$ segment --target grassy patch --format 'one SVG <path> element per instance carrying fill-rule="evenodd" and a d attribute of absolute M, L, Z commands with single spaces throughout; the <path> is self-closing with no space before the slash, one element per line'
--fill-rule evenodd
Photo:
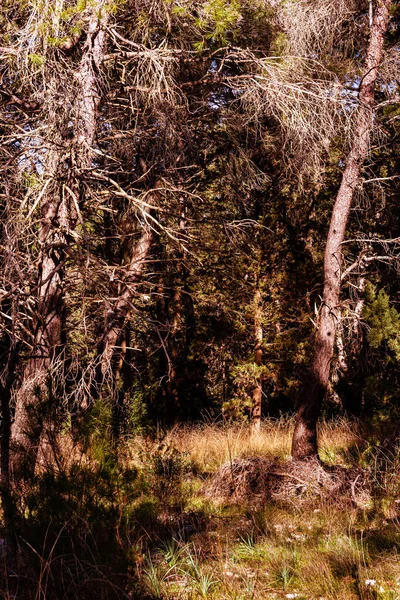
<path fill-rule="evenodd" d="M 64 598 L 130 598 L 147 600 L 238 600 L 279 598 L 317 600 L 400 600 L 400 501 L 399 454 L 396 449 L 386 450 L 361 436 L 358 424 L 342 420 L 320 425 L 321 455 L 328 463 L 326 470 L 310 465 L 307 470 L 293 471 L 289 456 L 292 421 L 265 421 L 259 435 L 250 437 L 246 427 L 213 425 L 174 428 L 161 441 L 139 436 L 119 448 L 118 455 L 72 449 L 65 439 L 65 457 L 37 476 L 33 489 L 18 500 L 24 512 L 20 533 L 21 561 L 26 560 L 29 586 L 20 575 L 17 586 L 28 598 L 58 598 L 62 588 Z M 258 486 L 252 479 L 241 495 L 209 493 L 217 473 L 228 478 L 233 475 L 232 464 L 271 470 L 267 487 Z M 15 582 L 8 580 L 2 583 L 12 587 Z"/>

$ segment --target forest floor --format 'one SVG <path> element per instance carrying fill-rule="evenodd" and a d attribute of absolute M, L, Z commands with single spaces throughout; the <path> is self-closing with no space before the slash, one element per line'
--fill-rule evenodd
<path fill-rule="evenodd" d="M 24 573 L 8 574 L 2 590 L 14 588 L 14 593 L 0 592 L 0 598 L 133 598 L 153 600 L 237 600 L 287 598 L 326 600 L 400 600 L 400 449 L 372 436 L 357 422 L 342 420 L 322 423 L 319 432 L 321 464 L 295 465 L 290 461 L 291 420 L 265 421 L 259 434 L 250 436 L 248 426 L 214 424 L 177 427 L 162 436 L 138 436 L 119 447 L 118 456 L 108 451 L 103 437 L 92 438 L 90 448 L 77 448 L 66 435 L 59 443 L 59 457 L 38 478 L 30 491 L 20 496 L 18 509 L 24 514 L 25 532 L 19 534 L 20 560 L 25 563 Z"/>

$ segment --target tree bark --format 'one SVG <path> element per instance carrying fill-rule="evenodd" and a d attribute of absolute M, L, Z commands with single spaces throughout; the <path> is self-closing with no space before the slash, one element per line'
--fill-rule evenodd
<path fill-rule="evenodd" d="M 261 367 L 263 363 L 263 357 L 262 344 L 263 340 L 262 317 L 262 295 L 259 286 L 258 276 L 257 278 L 256 285 L 256 289 L 254 301 L 255 306 L 254 315 L 254 341 L 255 339 L 254 353 L 255 363 L 257 367 Z M 251 417 L 251 431 L 253 435 L 260 431 L 261 425 L 262 395 L 262 379 L 260 375 L 253 390 L 252 399 L 253 399 Z"/>
<path fill-rule="evenodd" d="M 8 347 L 6 351 L 7 359 L 5 366 L 1 374 L 0 381 L 1 434 L 0 446 L 1 454 L 0 462 L 1 472 L 1 501 L 5 531 L 8 537 L 11 556 L 15 551 L 14 524 L 15 513 L 15 509 L 10 482 L 10 449 L 11 419 L 10 408 L 12 387 L 14 383 L 16 369 L 18 361 L 18 346 L 11 336 L 8 336 L 7 343 Z"/>
<path fill-rule="evenodd" d="M 98 361 L 96 375 L 96 389 L 94 395 L 99 395 L 104 385 L 108 385 L 112 398 L 112 435 L 114 442 L 118 442 L 121 426 L 121 419 L 124 408 L 124 392 L 120 388 L 120 382 L 126 357 L 128 334 L 128 322 L 137 286 L 141 283 L 146 262 L 151 251 L 155 237 L 155 231 L 148 221 L 144 219 L 141 236 L 133 250 L 128 268 L 122 284 L 122 291 L 107 315 L 103 335 L 98 346 Z M 153 196 L 154 201 L 157 192 Z"/>
<path fill-rule="evenodd" d="M 141 281 L 146 260 L 150 252 L 154 238 L 154 229 L 145 221 L 141 236 L 136 246 L 133 251 L 128 269 L 123 284 L 123 290 L 113 307 L 109 312 L 107 316 L 107 321 L 103 335 L 99 345 L 99 374 L 98 383 L 102 384 L 110 372 L 114 379 L 121 371 L 126 349 L 124 331 L 127 319 L 129 318 L 136 287 Z"/>
<path fill-rule="evenodd" d="M 71 237 L 70 232 L 74 229 L 79 213 L 79 203 L 82 193 L 81 174 L 91 167 L 92 151 L 96 136 L 100 96 L 97 72 L 101 64 L 105 49 L 106 35 L 102 27 L 107 20 L 107 15 L 103 13 L 106 0 L 98 0 L 88 25 L 87 37 L 75 79 L 78 83 L 79 91 L 77 95 L 75 85 L 65 92 L 71 94 L 72 115 L 75 119 L 73 136 L 68 147 L 58 130 L 50 143 L 56 142 L 49 152 L 47 167 L 49 183 L 41 200 L 41 222 L 39 234 L 41 253 L 38 275 L 37 317 L 35 325 L 33 350 L 24 370 L 22 383 L 17 395 L 15 415 L 11 433 L 12 451 L 11 468 L 15 478 L 27 479 L 33 475 L 48 402 L 52 400 L 49 394 L 49 383 L 52 370 L 60 368 L 62 362 L 64 301 L 63 294 L 64 264 Z M 69 161 L 64 157 L 69 153 Z"/>
<path fill-rule="evenodd" d="M 346 226 L 355 190 L 362 167 L 368 155 L 370 135 L 373 128 L 374 108 L 374 92 L 383 50 L 384 37 L 388 27 L 390 0 L 377 0 L 370 33 L 370 38 L 359 93 L 359 104 L 352 143 L 333 210 L 324 254 L 324 281 L 323 298 L 319 326 L 315 339 L 313 360 L 307 381 L 300 391 L 298 402 L 298 410 L 292 444 L 292 456 L 296 459 L 306 459 L 317 455 L 317 424 L 323 399 L 328 388 L 331 361 L 333 356 L 340 290 L 342 259 L 341 245 L 344 240 Z"/>
<path fill-rule="evenodd" d="M 165 420 L 168 425 L 174 425 L 180 417 L 190 415 L 190 409 L 185 403 L 187 399 L 189 378 L 185 372 L 189 351 L 195 328 L 193 304 L 188 285 L 188 269 L 186 265 L 187 251 L 182 247 L 178 254 L 178 261 L 175 268 L 173 283 L 174 287 L 171 300 L 167 304 L 167 311 L 170 316 L 168 334 L 165 340 L 165 344 L 168 355 L 168 374 L 166 383 L 165 414 Z M 179 232 L 183 244 L 187 234 L 187 205 L 186 198 L 182 195 L 179 200 Z"/>

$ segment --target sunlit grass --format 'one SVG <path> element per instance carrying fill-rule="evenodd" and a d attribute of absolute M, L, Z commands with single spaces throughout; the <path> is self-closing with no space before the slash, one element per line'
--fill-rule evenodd
<path fill-rule="evenodd" d="M 372 477 L 377 495 L 366 509 L 356 506 L 350 497 L 342 505 L 335 500 L 317 498 L 302 508 L 293 501 L 286 505 L 269 501 L 253 504 L 251 497 L 242 503 L 224 504 L 203 494 L 204 478 L 210 477 L 224 464 L 246 455 L 289 460 L 293 421 L 289 419 L 264 421 L 259 434 L 250 436 L 247 425 L 214 424 L 176 427 L 164 437 L 162 451 L 166 455 L 176 453 L 185 465 L 182 484 L 185 491 L 183 511 L 205 515 L 207 520 L 202 532 L 194 532 L 187 540 L 175 539 L 173 551 L 164 548 L 164 559 L 160 560 L 160 554 L 149 555 L 148 561 L 155 561 L 164 589 L 162 599 L 191 600 L 199 597 L 220 600 L 270 599 L 277 598 L 319 600 L 400 600 L 400 576 L 396 574 L 397 554 L 400 549 L 400 521 L 392 518 L 400 503 L 395 503 L 400 487 L 397 457 L 391 456 L 382 467 L 377 458 L 371 458 L 367 471 Z M 325 463 L 351 468 L 356 467 L 365 454 L 366 445 L 358 423 L 342 419 L 323 423 L 319 427 L 320 455 Z M 143 457 L 143 452 L 135 451 L 130 456 Z M 157 597 L 157 585 L 153 590 L 153 598 Z"/>
<path fill-rule="evenodd" d="M 294 494 L 288 501 L 248 496 L 239 500 L 226 500 L 206 493 L 207 484 L 221 466 L 248 456 L 265 457 L 271 461 L 278 457 L 280 465 L 289 463 L 293 419 L 265 420 L 258 435 L 250 435 L 247 424 L 208 424 L 176 427 L 165 434 L 151 437 L 135 436 L 118 447 L 118 460 L 109 456 L 111 446 L 97 443 L 95 451 L 75 447 L 65 434 L 59 443 L 63 455 L 59 463 L 75 481 L 68 492 L 70 501 L 89 510 L 85 498 L 92 497 L 110 521 L 110 534 L 117 536 L 130 573 L 134 573 L 131 597 L 149 600 L 266 600 L 286 598 L 290 600 L 400 600 L 400 460 L 398 452 L 381 448 L 378 441 L 364 439 L 359 422 L 344 419 L 320 423 L 319 434 L 321 459 L 330 466 L 338 465 L 359 477 L 353 491 L 358 494 L 356 503 L 348 486 L 341 496 L 308 496 L 303 504 Z M 368 502 L 360 502 L 363 477 L 368 483 Z M 112 526 L 113 513 L 120 515 Z"/>
<path fill-rule="evenodd" d="M 189 455 L 194 465 L 198 466 L 202 471 L 212 473 L 223 464 L 236 458 L 249 455 L 260 455 L 271 458 L 289 459 L 291 451 L 291 443 L 294 424 L 294 419 L 286 417 L 279 419 L 267 419 L 263 421 L 260 432 L 250 435 L 248 424 L 208 424 L 196 426 L 185 426 L 177 427 L 167 434 L 165 443 L 171 443 L 180 451 Z M 348 448 L 362 443 L 357 423 L 343 419 L 330 422 L 322 422 L 319 428 L 319 442 L 321 459 L 332 464 L 344 462 L 343 458 Z"/>
<path fill-rule="evenodd" d="M 292 418 L 277 420 L 264 420 L 260 433 L 250 435 L 248 424 L 236 425 L 223 424 L 203 425 L 195 427 L 180 427 L 169 434 L 175 446 L 182 452 L 188 453 L 194 465 L 203 471 L 212 473 L 223 464 L 241 456 L 250 455 L 261 455 L 273 458 L 275 457 L 286 458 L 290 457 L 291 437 L 294 424 Z"/>

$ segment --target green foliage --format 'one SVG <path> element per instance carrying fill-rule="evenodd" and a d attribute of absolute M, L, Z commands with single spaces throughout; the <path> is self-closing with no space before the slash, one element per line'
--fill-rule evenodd
<path fill-rule="evenodd" d="M 74 17 L 83 13 L 87 6 L 87 0 L 78 0 L 75 5 L 71 5 L 61 11 L 60 16 L 61 19 L 65 21 L 69 21 L 72 17 Z"/>
<path fill-rule="evenodd" d="M 41 67 L 45 64 L 46 59 L 44 56 L 34 53 L 30 53 L 29 55 L 28 53 L 28 59 L 32 66 Z"/>
<path fill-rule="evenodd" d="M 23 174 L 23 181 L 24 185 L 27 189 L 32 188 L 33 188 L 41 183 L 39 178 L 38 177 L 35 173 L 31 173 L 27 172 Z"/>
<path fill-rule="evenodd" d="M 252 405 L 252 392 L 255 387 L 259 385 L 269 372 L 268 367 L 264 365 L 260 366 L 253 362 L 244 362 L 232 367 L 231 371 L 233 388 L 233 394 L 232 398 L 224 402 L 222 409 L 224 417 L 229 420 L 239 420 L 248 419 L 250 410 Z"/>
<path fill-rule="evenodd" d="M 397 361 L 400 361 L 400 314 L 390 303 L 389 295 L 382 289 L 377 293 L 372 285 L 368 284 L 366 291 L 366 303 L 363 312 L 363 317 L 370 327 L 367 337 L 369 343 L 372 348 L 377 349 L 382 343 L 386 342 L 387 346 L 394 354 Z"/>
<path fill-rule="evenodd" d="M 277 55 L 280 55 L 284 53 L 286 46 L 286 37 L 285 33 L 281 32 L 279 32 L 276 36 L 274 40 L 274 50 Z"/>
<path fill-rule="evenodd" d="M 225 45 L 234 34 L 240 22 L 243 18 L 240 11 L 240 4 L 239 0 L 234 0 L 230 1 L 224 0 L 209 0 L 201 7 L 201 16 L 196 20 L 196 25 L 201 31 L 205 31 L 205 38 L 212 43 L 218 43 Z"/>
<path fill-rule="evenodd" d="M 152 453 L 150 464 L 151 464 L 151 468 L 157 480 L 163 486 L 175 485 L 181 481 L 183 477 L 190 469 L 190 461 L 188 460 L 188 456 L 179 451 L 172 443 L 166 440 L 161 442 Z"/>
<path fill-rule="evenodd" d="M 76 434 L 82 440 L 84 449 L 89 452 L 93 459 L 104 465 L 109 465 L 112 469 L 115 464 L 115 455 L 111 439 L 112 407 L 110 398 L 104 397 L 96 400 L 83 415 L 80 416 Z"/>
<path fill-rule="evenodd" d="M 128 424 L 128 432 L 133 435 L 139 435 L 149 430 L 148 410 L 146 400 L 142 391 L 141 390 L 137 390 L 130 395 L 129 395 L 126 401 L 129 407 Z"/>

